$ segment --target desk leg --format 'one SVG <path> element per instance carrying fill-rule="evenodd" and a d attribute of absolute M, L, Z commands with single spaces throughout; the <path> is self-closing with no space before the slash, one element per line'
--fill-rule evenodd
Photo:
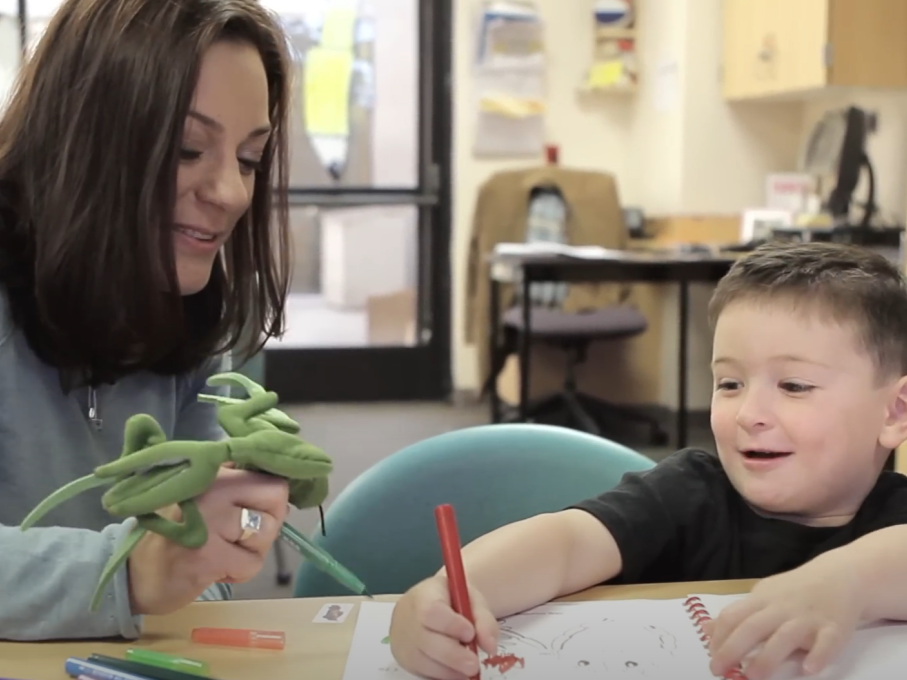
<path fill-rule="evenodd" d="M 520 395 L 519 414 L 520 422 L 526 422 L 528 416 L 529 394 L 529 384 L 531 340 L 531 320 L 530 281 L 525 268 L 522 273 L 522 286 L 521 307 L 522 315 L 522 331 L 519 338 L 520 366 Z"/>
<path fill-rule="evenodd" d="M 499 297 L 500 293 L 499 282 L 491 275 L 490 280 L 490 293 L 488 327 L 488 367 L 493 369 L 499 349 L 500 303 Z M 501 420 L 501 412 L 497 378 L 496 376 L 490 380 L 489 389 L 491 423 L 498 424 Z"/>
<path fill-rule="evenodd" d="M 688 336 L 689 301 L 689 283 L 683 279 L 679 284 L 680 303 L 679 308 L 679 345 L 678 368 L 678 399 L 677 422 L 677 449 L 686 447 L 688 435 L 687 424 L 687 392 Z"/>

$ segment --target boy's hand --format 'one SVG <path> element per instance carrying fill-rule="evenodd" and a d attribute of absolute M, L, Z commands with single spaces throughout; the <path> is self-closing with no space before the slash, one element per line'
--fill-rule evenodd
<path fill-rule="evenodd" d="M 441 576 L 434 576 L 414 586 L 399 600 L 394 609 L 390 631 L 391 653 L 404 670 L 419 676 L 436 680 L 463 680 L 479 673 L 479 659 L 465 644 L 476 640 L 479 647 L 489 653 L 497 651 L 498 623 L 478 591 L 471 588 L 469 592 L 475 626 L 451 609 L 447 580 Z"/>
<path fill-rule="evenodd" d="M 863 604 L 855 571 L 837 555 L 827 554 L 791 571 L 764 579 L 758 583 L 747 597 L 725 608 L 709 627 L 712 672 L 719 677 L 743 662 L 745 674 L 752 680 L 766 680 L 794 653 L 804 651 L 803 672 L 809 675 L 821 671 L 845 645 L 861 618 Z"/>

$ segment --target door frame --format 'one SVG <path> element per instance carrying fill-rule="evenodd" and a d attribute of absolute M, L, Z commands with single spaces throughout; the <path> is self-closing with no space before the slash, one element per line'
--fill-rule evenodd
<path fill-rule="evenodd" d="M 418 83 L 419 185 L 413 189 L 349 188 L 289 189 L 290 206 L 343 207 L 393 205 L 412 205 L 418 209 L 417 346 L 387 346 L 303 348 L 265 348 L 265 385 L 290 403 L 374 401 L 446 400 L 452 396 L 451 256 L 452 212 L 452 135 L 453 117 L 452 94 L 452 0 L 417 0 L 419 43 Z"/>

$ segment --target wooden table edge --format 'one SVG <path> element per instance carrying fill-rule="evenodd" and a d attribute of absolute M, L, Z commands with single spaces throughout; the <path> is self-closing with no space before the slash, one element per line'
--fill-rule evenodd
<path fill-rule="evenodd" d="M 140 647 L 207 661 L 211 666 L 212 680 L 246 680 L 252 677 L 266 677 L 270 680 L 298 680 L 301 676 L 323 680 L 341 680 L 360 608 L 356 605 L 368 600 L 358 596 L 198 602 L 170 615 L 146 618 L 142 638 L 138 640 L 50 641 L 23 643 L 0 642 L 0 676 L 28 680 L 68 680 L 63 668 L 64 660 L 71 656 L 86 658 L 94 653 L 123 657 L 127 648 Z M 693 594 L 733 594 L 749 592 L 755 581 L 750 580 L 599 586 L 556 600 L 569 602 L 607 600 L 648 599 L 677 599 Z M 190 644 L 189 637 L 192 627 L 215 626 L 286 631 L 287 647 L 281 652 L 219 648 Z M 315 623 L 322 609 L 329 604 L 354 605 L 341 623 Z M 374 600 L 381 602 L 396 602 L 398 595 L 379 595 Z"/>

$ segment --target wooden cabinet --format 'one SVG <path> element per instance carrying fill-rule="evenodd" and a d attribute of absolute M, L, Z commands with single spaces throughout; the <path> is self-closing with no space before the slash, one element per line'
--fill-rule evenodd
<path fill-rule="evenodd" d="M 726 99 L 791 98 L 834 87 L 907 88 L 907 0 L 723 0 L 723 91 Z"/>

